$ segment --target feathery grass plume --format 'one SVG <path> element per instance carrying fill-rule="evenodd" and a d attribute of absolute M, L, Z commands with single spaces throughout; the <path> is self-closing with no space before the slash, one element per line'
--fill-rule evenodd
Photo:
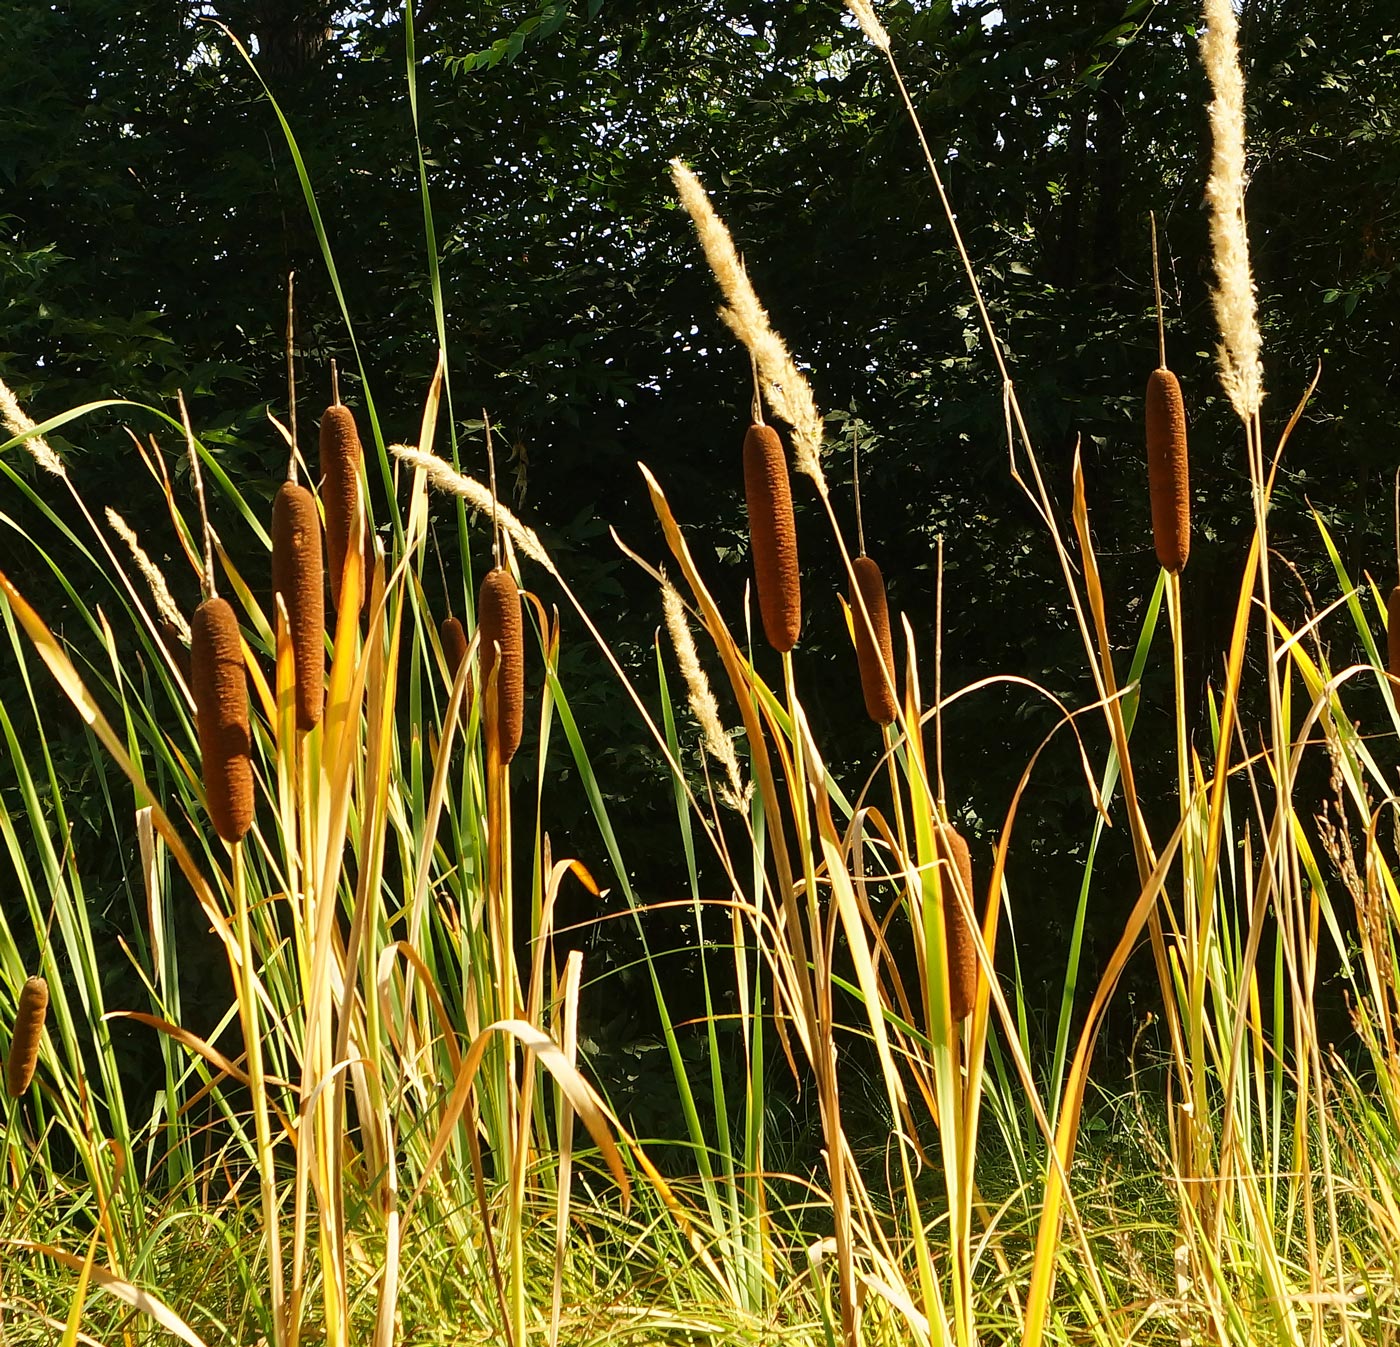
<path fill-rule="evenodd" d="M 955 885 L 959 879 L 970 902 L 975 902 L 969 849 L 966 842 L 950 822 L 939 825 L 940 856 L 947 869 L 940 876 L 947 947 L 949 989 L 952 1019 L 955 1024 L 965 1019 L 971 1010 L 976 989 L 977 961 L 973 937 L 956 894 Z"/>
<path fill-rule="evenodd" d="M 272 578 L 274 595 L 280 593 L 286 605 L 295 676 L 296 725 L 300 731 L 310 731 L 321 719 L 324 705 L 325 628 L 324 581 L 320 524 L 315 499 L 306 487 L 288 480 L 280 486 L 274 499 L 272 518 Z"/>
<path fill-rule="evenodd" d="M 672 176 L 680 201 L 692 219 L 711 270 L 729 304 L 719 312 L 723 320 L 750 352 L 756 362 L 763 392 L 774 412 L 791 427 L 795 464 L 826 495 L 826 483 L 819 459 L 824 426 L 808 381 L 795 364 L 781 337 L 772 328 L 767 314 L 755 294 L 726 226 L 719 218 L 697 176 L 677 158 L 671 161 Z"/>
<path fill-rule="evenodd" d="M 720 795 L 730 807 L 742 812 L 746 807 L 752 789 L 741 785 L 739 766 L 732 741 L 722 728 L 717 703 L 701 664 L 679 594 L 669 580 L 662 579 L 663 608 L 666 625 L 688 693 L 689 704 L 701 728 L 703 748 L 723 767 L 728 782 L 720 786 Z"/>
<path fill-rule="evenodd" d="M 872 5 L 866 0 L 845 0 L 846 6 L 856 19 L 861 29 L 871 43 L 879 50 L 888 52 L 890 47 L 890 38 L 884 27 L 875 14 Z"/>
<path fill-rule="evenodd" d="M 360 518 L 359 469 L 363 451 L 353 415 L 347 406 L 337 402 L 325 410 L 320 427 L 320 466 L 322 477 L 320 492 L 325 514 L 325 536 L 332 602 L 338 610 L 345 564 L 349 553 L 362 547 L 362 526 Z M 363 584 L 362 595 L 368 591 L 368 584 Z"/>
<path fill-rule="evenodd" d="M 855 582 L 850 599 L 855 625 L 857 658 L 864 701 L 869 718 L 878 724 L 887 725 L 895 721 L 897 710 L 894 693 L 895 665 L 886 591 L 881 571 L 877 563 L 867 555 L 860 555 L 852 563 Z"/>
<path fill-rule="evenodd" d="M 35 976 L 25 980 L 18 999 L 15 1021 L 6 1063 L 6 1089 L 10 1098 L 18 1098 L 26 1093 L 34 1077 L 49 999 L 48 985 L 43 977 Z"/>
<path fill-rule="evenodd" d="M 1387 605 L 1387 641 L 1388 671 L 1392 678 L 1400 680 L 1400 585 L 1396 585 L 1390 593 Z"/>
<path fill-rule="evenodd" d="M 440 638 L 449 673 L 455 677 L 466 657 L 469 647 L 464 628 L 460 620 L 454 616 L 449 616 L 441 623 Z"/>
<path fill-rule="evenodd" d="M 1190 547 L 1190 503 L 1186 419 L 1181 388 L 1175 374 L 1164 366 L 1153 371 L 1149 377 L 1146 394 L 1146 432 L 1149 484 L 1154 544 L 1159 564 L 1170 573 L 1179 573 L 1187 563 Z"/>
<path fill-rule="evenodd" d="M 497 565 L 487 573 L 479 589 L 477 613 L 480 636 L 481 686 L 484 692 L 493 669 L 497 671 L 494 706 L 489 698 L 485 704 L 488 736 L 496 734 L 502 764 L 508 764 L 518 750 L 523 732 L 524 674 L 523 625 L 519 592 L 510 571 Z"/>
<path fill-rule="evenodd" d="M 1238 416 L 1247 421 L 1258 412 L 1263 396 L 1260 336 L 1247 236 L 1244 200 L 1246 163 L 1245 144 L 1244 80 L 1239 58 L 1238 23 L 1232 0 L 1204 0 L 1205 33 L 1201 40 L 1202 57 L 1214 96 L 1208 110 L 1213 142 L 1211 171 L 1205 189 L 1216 275 L 1213 303 L 1222 340 L 1219 352 L 1222 384 Z"/>
<path fill-rule="evenodd" d="M 492 496 L 488 487 L 459 473 L 443 460 L 410 445 L 389 445 L 389 453 L 412 468 L 424 470 L 431 484 L 438 489 L 465 499 L 472 509 L 490 516 L 493 510 Z M 558 574 L 535 532 L 521 523 L 504 505 L 497 502 L 494 507 L 496 520 L 524 554 L 541 565 L 552 575 Z"/>
<path fill-rule="evenodd" d="M 744 475 L 750 534 L 761 618 L 769 644 L 780 653 L 788 653 L 797 642 L 801 628 L 800 577 L 796 533 L 788 474 L 782 443 L 776 431 L 768 425 L 750 425 L 743 446 Z"/>
<path fill-rule="evenodd" d="M 203 601 L 193 614 L 191 655 L 192 685 L 207 807 L 216 831 L 225 842 L 236 843 L 247 833 L 253 818 L 253 786 L 250 753 L 251 742 L 245 666 L 236 616 L 226 600 L 216 597 Z"/>
<path fill-rule="evenodd" d="M 24 412 L 14 394 L 4 381 L 0 378 L 0 420 L 13 436 L 30 435 L 24 446 L 42 469 L 58 477 L 67 478 L 66 468 L 61 459 L 42 436 L 31 435 L 37 424 Z"/>
<path fill-rule="evenodd" d="M 109 526 L 128 547 L 138 569 L 147 583 L 160 619 L 174 631 L 183 645 L 188 646 L 191 638 L 190 628 L 171 595 L 163 574 L 140 545 L 136 534 L 117 511 L 108 506 L 105 513 Z"/>

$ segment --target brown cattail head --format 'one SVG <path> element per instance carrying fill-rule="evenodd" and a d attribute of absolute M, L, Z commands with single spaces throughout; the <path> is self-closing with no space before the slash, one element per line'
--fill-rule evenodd
<path fill-rule="evenodd" d="M 182 642 L 179 631 L 174 623 L 161 617 L 158 621 L 158 629 L 162 645 L 188 684 L 191 674 L 188 648 Z"/>
<path fill-rule="evenodd" d="M 1149 378 L 1146 395 L 1146 429 L 1149 483 L 1155 551 L 1161 567 L 1173 573 L 1179 573 L 1187 562 L 1190 546 L 1190 503 L 1186 419 L 1181 389 L 1177 377 L 1163 366 L 1153 371 Z"/>
<path fill-rule="evenodd" d="M 324 702 L 324 590 L 320 524 L 315 500 L 307 487 L 286 481 L 279 487 L 274 500 L 272 522 L 272 575 L 274 594 L 280 593 L 286 605 L 295 674 L 297 729 L 307 732 L 321 720 Z"/>
<path fill-rule="evenodd" d="M 42 977 L 34 976 L 25 981 L 18 999 L 14 1027 L 6 1064 L 6 1089 L 10 1097 L 19 1099 L 28 1089 L 35 1073 L 49 998 L 47 983 Z"/>
<path fill-rule="evenodd" d="M 359 470 L 362 454 L 362 447 L 353 415 L 344 404 L 336 404 L 326 409 L 320 427 L 321 498 L 324 506 L 326 546 L 332 600 L 338 610 L 344 568 L 348 554 L 362 547 L 362 528 L 360 519 Z"/>
<path fill-rule="evenodd" d="M 253 786 L 250 753 L 251 744 L 245 668 L 237 620 L 228 602 L 217 597 L 206 600 L 197 607 L 191 625 L 191 658 L 192 684 L 208 813 L 220 838 L 231 844 L 240 840 L 249 829 L 253 816 Z"/>
<path fill-rule="evenodd" d="M 1387 606 L 1387 638 L 1388 672 L 1392 678 L 1400 679 L 1400 586 L 1396 586 L 1390 593 Z"/>
<path fill-rule="evenodd" d="M 894 692 L 895 665 L 886 593 L 882 574 L 877 562 L 863 555 L 854 560 L 852 567 L 856 583 L 850 601 L 854 616 L 857 654 L 862 688 L 867 714 L 872 721 L 882 725 L 890 724 L 896 717 L 897 709 Z"/>
<path fill-rule="evenodd" d="M 522 739 L 524 702 L 523 627 L 519 591 L 509 571 L 498 565 L 488 572 L 480 587 L 477 607 L 482 690 L 486 688 L 493 669 L 496 673 L 495 699 L 484 702 L 488 740 L 495 735 L 502 764 L 508 764 L 516 753 Z"/>
<path fill-rule="evenodd" d="M 441 642 L 449 673 L 455 678 L 468 652 L 468 643 L 463 626 L 460 620 L 454 616 L 449 616 L 442 622 L 440 632 Z"/>
<path fill-rule="evenodd" d="M 977 959 L 972 934 L 957 897 L 956 885 L 959 878 L 970 903 L 975 904 L 970 855 L 966 842 L 950 823 L 940 825 L 940 857 L 946 864 L 940 876 L 947 948 L 949 987 L 952 1020 L 955 1024 L 965 1019 L 971 1010 L 976 989 Z"/>
<path fill-rule="evenodd" d="M 781 441 L 776 431 L 768 425 L 753 424 L 746 434 L 743 450 L 745 484 L 751 543 L 762 624 L 770 645 L 782 654 L 790 651 L 797 642 L 801 627 L 800 583 L 796 534 L 788 472 Z"/>

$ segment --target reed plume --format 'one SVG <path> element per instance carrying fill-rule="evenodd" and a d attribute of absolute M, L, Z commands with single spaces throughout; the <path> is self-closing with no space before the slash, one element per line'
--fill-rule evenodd
<path fill-rule="evenodd" d="M 754 291 L 726 226 L 715 211 L 696 175 L 677 158 L 671 161 L 671 173 L 680 201 L 692 219 L 711 270 L 728 303 L 719 315 L 754 357 L 765 398 L 774 412 L 791 427 L 795 466 L 825 495 L 826 485 L 820 461 L 823 423 L 808 381 L 795 364 L 781 337 L 773 330 L 767 314 Z"/>
<path fill-rule="evenodd" d="M 866 0 L 845 0 L 846 6 L 856 19 L 858 24 L 869 41 L 879 50 L 889 52 L 890 40 L 888 33 L 875 14 L 872 5 Z"/>
<path fill-rule="evenodd" d="M 4 381 L 0 378 L 0 420 L 14 437 L 28 436 L 24 446 L 42 469 L 61 478 L 67 478 L 66 466 L 43 437 L 31 434 L 36 428 L 36 423 L 24 412 L 12 391 Z"/>
<path fill-rule="evenodd" d="M 541 565 L 553 576 L 558 574 L 537 535 L 520 521 L 507 507 L 494 500 L 488 487 L 458 472 L 442 459 L 412 446 L 396 444 L 389 446 L 389 453 L 412 468 L 424 471 L 431 483 L 438 489 L 465 499 L 472 509 L 489 516 L 493 514 L 497 522 L 524 554 Z"/>
<path fill-rule="evenodd" d="M 720 796 L 733 808 L 740 811 L 746 809 L 751 790 L 741 784 L 739 765 L 732 740 L 725 732 L 719 717 L 718 706 L 700 661 L 680 595 L 668 580 L 662 579 L 663 609 L 666 625 L 688 693 L 688 702 L 700 726 L 704 750 L 723 767 L 726 781 L 719 786 Z"/>
<path fill-rule="evenodd" d="M 108 524 L 127 546 L 138 569 L 146 581 L 159 617 L 173 632 L 184 646 L 188 646 L 191 638 L 189 625 L 174 602 L 163 574 L 141 546 L 136 534 L 117 511 L 108 506 L 105 512 Z"/>
<path fill-rule="evenodd" d="M 1238 23 L 1232 0 L 1204 0 L 1205 33 L 1201 40 L 1202 57 L 1213 94 L 1208 112 L 1212 135 L 1212 164 L 1205 192 L 1210 218 L 1210 229 L 1216 276 L 1213 302 L 1221 339 L 1219 358 L 1222 384 L 1237 414 L 1246 422 L 1259 411 L 1263 395 L 1260 333 L 1247 236 L 1244 196 L 1246 178 L 1244 80 L 1239 56 Z"/>

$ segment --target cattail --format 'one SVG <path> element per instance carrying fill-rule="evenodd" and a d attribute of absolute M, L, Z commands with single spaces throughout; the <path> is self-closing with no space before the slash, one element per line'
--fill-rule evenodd
<path fill-rule="evenodd" d="M 6 1064 L 6 1088 L 10 1098 L 18 1098 L 26 1093 L 34 1077 L 49 999 L 47 983 L 42 977 L 35 976 L 26 980 L 19 995 L 13 1032 Z"/>
<path fill-rule="evenodd" d="M 976 987 L 977 961 L 973 937 L 958 899 L 955 886 L 959 881 L 969 901 L 975 904 L 970 855 L 966 842 L 951 824 L 942 824 L 939 831 L 941 859 L 947 864 L 940 878 L 947 950 L 949 991 L 952 1019 L 955 1024 L 965 1019 L 971 1010 Z"/>
<path fill-rule="evenodd" d="M 1400 586 L 1396 586 L 1390 593 L 1387 606 L 1387 630 L 1388 670 L 1391 677 L 1400 680 Z"/>
<path fill-rule="evenodd" d="M 801 629 L 800 586 L 796 534 L 787 466 L 781 442 L 773 427 L 754 423 L 746 434 L 743 450 L 745 485 L 751 541 L 762 624 L 770 645 L 780 653 L 788 653 L 796 643 Z"/>
<path fill-rule="evenodd" d="M 449 616 L 442 622 L 440 632 L 441 642 L 449 673 L 455 678 L 468 652 L 468 643 L 462 623 L 456 616 Z"/>
<path fill-rule="evenodd" d="M 1149 378 L 1146 396 L 1146 423 L 1149 482 L 1155 550 L 1160 565 L 1169 572 L 1179 573 L 1187 562 L 1190 545 L 1190 503 L 1185 409 L 1180 386 L 1175 375 L 1164 366 L 1153 371 Z"/>
<path fill-rule="evenodd" d="M 882 574 L 878 564 L 867 555 L 856 557 L 852 565 L 855 581 L 851 596 L 851 606 L 854 614 L 858 665 L 867 714 L 872 721 L 882 725 L 891 724 L 897 713 L 894 689 L 895 666 L 886 592 Z"/>
<path fill-rule="evenodd" d="M 189 654 L 188 648 L 181 639 L 181 635 L 174 623 L 164 618 L 157 618 L 158 628 L 161 643 L 188 685 L 191 677 Z"/>
<path fill-rule="evenodd" d="M 485 689 L 492 672 L 496 669 L 496 688 L 494 704 L 488 699 L 486 706 L 488 736 L 496 734 L 501 764 L 508 764 L 516 753 L 522 739 L 524 700 L 523 632 L 519 591 L 509 571 L 499 565 L 487 573 L 480 587 L 477 606 L 481 659 L 481 688 Z M 499 668 L 497 664 L 497 646 L 499 650 Z"/>
<path fill-rule="evenodd" d="M 286 606 L 295 673 L 297 729 L 307 731 L 320 722 L 324 703 L 324 606 L 321 534 L 316 504 L 310 490 L 289 480 L 279 487 L 274 500 L 272 522 L 272 574 L 274 594 L 280 593 Z"/>
<path fill-rule="evenodd" d="M 348 553 L 362 546 L 362 531 L 360 521 L 359 471 L 362 449 L 353 415 L 346 405 L 337 403 L 325 409 L 320 428 L 321 497 L 324 506 L 326 546 L 332 600 L 338 610 L 344 570 Z"/>
<path fill-rule="evenodd" d="M 231 844 L 240 840 L 253 822 L 253 794 L 246 675 L 237 620 L 227 600 L 215 597 L 201 602 L 193 617 L 191 653 L 192 683 L 208 813 L 220 838 Z"/>

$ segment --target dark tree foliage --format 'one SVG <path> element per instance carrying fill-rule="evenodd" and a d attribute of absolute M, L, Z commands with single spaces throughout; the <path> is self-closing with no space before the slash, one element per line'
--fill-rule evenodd
<path fill-rule="evenodd" d="M 775 325 L 809 367 L 836 445 L 851 421 L 861 432 L 867 536 L 931 668 L 935 540 L 946 545 L 945 687 L 1003 672 L 1031 677 L 1076 705 L 1093 695 L 1044 530 L 1009 472 L 1000 387 L 919 150 L 882 62 L 832 0 L 593 0 L 477 4 L 424 0 L 416 12 L 416 95 L 445 296 L 453 416 L 464 464 L 485 467 L 472 422 L 488 407 L 511 449 L 503 480 L 634 666 L 645 668 L 660 610 L 651 581 L 621 563 L 605 527 L 655 555 L 661 546 L 634 463 L 643 458 L 669 490 L 717 593 L 737 613 L 748 574 L 738 463 L 749 393 L 747 363 L 715 316 L 716 293 L 667 181 L 666 161 L 679 154 L 699 171 L 735 234 Z M 286 272 L 297 270 L 304 425 L 326 401 L 325 361 L 336 356 L 361 406 L 356 363 L 276 117 L 215 17 L 248 45 L 297 134 L 331 242 L 386 437 L 412 440 L 437 344 L 399 6 L 266 1 L 54 0 L 6 9 L 0 113 L 0 371 L 37 418 L 112 393 L 169 405 L 178 389 L 244 489 L 271 500 L 282 457 L 264 410 L 285 411 L 282 334 Z M 1163 242 L 1168 354 L 1189 400 L 1197 531 L 1185 588 L 1197 728 L 1223 645 L 1251 513 L 1242 443 L 1215 380 L 1203 187 L 1209 148 L 1192 4 L 1143 0 L 905 0 L 882 10 L 988 294 L 1053 492 L 1067 508 L 1072 457 L 1081 453 L 1117 640 L 1126 660 L 1154 580 L 1141 427 L 1142 388 L 1156 358 L 1147 215 L 1155 211 Z M 1391 583 L 1396 337 L 1391 317 L 1400 162 L 1400 26 L 1386 1 L 1244 0 L 1254 177 L 1248 201 L 1266 334 L 1269 427 L 1279 429 L 1321 359 L 1324 375 L 1282 471 L 1273 537 L 1321 602 L 1330 591 L 1309 510 L 1321 510 L 1355 569 Z M 1093 814 L 1069 747 L 1044 761 L 1027 802 L 1011 877 L 1031 981 L 1051 1003 Z M 566 623 L 566 669 L 639 876 L 662 897 L 680 881 L 667 798 L 642 732 L 613 733 L 627 706 L 582 632 Z M 800 679 L 835 768 L 868 771 L 876 758 L 835 596 L 842 584 L 815 501 L 797 485 L 808 611 Z M 963 701 L 947 718 L 950 792 L 984 862 L 1020 770 L 1054 719 L 1041 698 L 1004 686 Z M 55 438 L 91 497 L 160 526 L 118 421 L 96 414 Z M 1169 669 L 1157 660 L 1138 725 L 1149 803 L 1172 792 Z M 1091 940 L 1112 942 L 1135 885 L 1125 847 L 1109 861 Z M 598 856 L 581 798 L 561 765 L 556 850 Z M 833 446 L 827 473 L 849 521 L 849 456 Z M 58 611 L 62 603 L 6 537 L 2 552 Z M 1302 583 L 1282 596 L 1285 611 L 1303 611 Z"/>

